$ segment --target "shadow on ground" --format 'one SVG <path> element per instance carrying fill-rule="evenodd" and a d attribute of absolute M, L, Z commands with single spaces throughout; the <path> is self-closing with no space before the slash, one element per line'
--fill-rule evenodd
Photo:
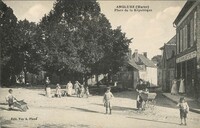
<path fill-rule="evenodd" d="M 137 109 L 135 108 L 128 107 L 116 106 L 112 106 L 112 109 L 117 111 L 121 111 L 132 110 L 137 111 Z M 103 108 L 103 104 L 92 103 L 95 105 L 102 106 Z"/>
<path fill-rule="evenodd" d="M 1 106 L 0 105 L 0 110 L 15 111 L 20 111 L 20 110 L 15 108 L 9 109 L 8 108 L 8 103 L 0 103 Z M 2 105 L 4 107 L 1 107 Z"/>
<path fill-rule="evenodd" d="M 174 124 L 179 125 L 179 123 L 170 122 L 162 121 L 155 120 L 147 119 L 140 118 L 132 117 L 126 117 L 129 118 L 136 119 L 137 120 L 146 121 L 155 122 L 167 124 Z"/>
<path fill-rule="evenodd" d="M 131 99 L 136 100 L 138 93 L 135 91 L 127 90 L 129 91 L 125 90 L 127 91 L 116 92 L 118 93 L 113 93 L 114 97 L 121 98 L 127 98 Z M 111 91 L 112 93 L 112 90 Z"/>
<path fill-rule="evenodd" d="M 176 104 L 162 95 L 162 93 L 157 93 L 156 100 L 155 98 L 156 103 L 155 106 L 159 106 L 164 107 L 177 109 L 177 108 Z"/>
<path fill-rule="evenodd" d="M 79 124 L 69 125 L 71 124 L 43 124 L 45 125 L 41 125 L 36 128 L 76 128 L 74 127 L 83 128 L 89 128 L 89 125 Z"/>
<path fill-rule="evenodd" d="M 73 107 L 70 108 L 78 110 L 85 112 L 95 113 L 104 114 L 103 112 L 96 111 L 83 108 Z"/>
<path fill-rule="evenodd" d="M 5 126 L 8 125 L 12 124 L 11 120 L 6 120 L 1 117 L 0 118 L 0 127 L 3 128 L 9 128 L 7 127 Z"/>
<path fill-rule="evenodd" d="M 21 111 L 18 109 L 14 109 L 16 108 L 9 109 L 4 107 L 0 107 L 0 110 L 4 110 L 11 111 Z"/>
<path fill-rule="evenodd" d="M 0 103 L 0 105 L 8 105 L 8 103 Z"/>
<path fill-rule="evenodd" d="M 156 103 L 155 106 L 159 106 L 164 107 L 177 109 L 176 104 L 162 95 L 162 92 L 155 92 L 157 95 L 155 99 Z M 114 93 L 114 97 L 119 98 L 128 98 L 132 100 L 136 100 L 138 93 L 135 91 L 125 91 L 118 93 Z"/>

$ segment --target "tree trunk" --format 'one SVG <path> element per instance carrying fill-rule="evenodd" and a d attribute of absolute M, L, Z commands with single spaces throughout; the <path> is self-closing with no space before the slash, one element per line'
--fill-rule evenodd
<path fill-rule="evenodd" d="M 24 71 L 24 76 L 25 86 L 27 82 L 27 72 L 25 68 Z"/>
<path fill-rule="evenodd" d="M 98 74 L 96 74 L 96 79 L 97 87 L 99 88 L 100 87 L 99 82 Z"/>

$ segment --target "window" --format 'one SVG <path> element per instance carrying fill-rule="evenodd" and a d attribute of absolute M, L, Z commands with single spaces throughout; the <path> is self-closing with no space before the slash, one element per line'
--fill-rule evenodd
<path fill-rule="evenodd" d="M 184 45 L 183 50 L 186 50 L 187 48 L 187 25 L 185 25 L 184 28 L 184 35 L 183 39 L 184 41 Z"/>
<path fill-rule="evenodd" d="M 189 24 L 187 26 L 187 47 L 188 49 L 191 45 L 191 38 L 190 37 L 191 31 L 190 26 L 191 28 L 190 23 L 189 21 Z"/>
<path fill-rule="evenodd" d="M 178 51 L 182 52 L 183 39 L 183 29 L 181 29 L 180 32 L 180 50 Z"/>
<path fill-rule="evenodd" d="M 197 33 L 196 34 L 197 24 L 196 26 L 197 20 L 197 15 L 195 10 L 194 15 L 194 41 L 196 41 L 196 35 Z"/>
<path fill-rule="evenodd" d="M 183 27 L 182 32 L 182 51 L 184 51 L 185 47 L 185 38 L 184 40 L 185 36 L 185 27 Z"/>
<path fill-rule="evenodd" d="M 194 29 L 193 31 L 194 23 L 193 17 L 190 22 L 190 46 L 193 46 L 194 44 L 194 37 L 193 39 L 194 35 L 193 37 L 194 33 Z"/>
<path fill-rule="evenodd" d="M 177 40 L 177 44 L 176 42 L 177 50 L 177 55 L 180 51 L 180 44 L 179 40 L 180 36 L 179 37 L 179 32 L 177 32 L 177 38 L 176 36 Z"/>

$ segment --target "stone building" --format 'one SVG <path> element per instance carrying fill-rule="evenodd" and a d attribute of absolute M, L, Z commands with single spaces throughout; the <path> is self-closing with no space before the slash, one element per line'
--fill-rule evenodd
<path fill-rule="evenodd" d="M 176 75 L 178 79 L 182 77 L 185 81 L 185 88 L 186 94 L 194 97 L 199 98 L 200 96 L 200 1 L 198 0 L 188 0 L 176 18 L 174 22 L 174 26 L 176 27 L 176 39 L 177 37 L 176 46 Z"/>
<path fill-rule="evenodd" d="M 159 64 L 159 68 L 161 73 L 160 73 L 158 77 L 159 77 L 158 80 L 159 78 L 161 82 L 160 85 L 162 86 L 162 90 L 165 92 L 170 92 L 172 84 L 172 81 L 175 77 L 175 62 L 176 46 L 176 36 L 175 36 L 171 39 L 160 48 L 161 51 L 162 49 L 162 58 L 160 63 Z"/>
<path fill-rule="evenodd" d="M 117 78 L 118 76 L 117 82 L 118 80 L 118 85 L 120 85 L 126 88 L 136 88 L 137 84 L 138 84 L 138 80 L 141 79 L 147 82 L 149 82 L 151 88 L 152 87 L 157 87 L 157 66 L 154 64 L 155 63 L 147 58 L 147 54 L 145 51 L 143 54 L 139 54 L 137 49 L 135 51 L 132 55 L 131 51 L 129 51 L 131 56 L 129 56 L 129 60 L 124 68 L 119 72 L 118 71 Z"/>

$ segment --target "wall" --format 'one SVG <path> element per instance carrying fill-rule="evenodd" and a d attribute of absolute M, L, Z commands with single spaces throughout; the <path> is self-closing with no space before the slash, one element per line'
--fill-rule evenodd
<path fill-rule="evenodd" d="M 193 59 L 187 60 L 181 63 L 177 64 L 177 76 L 180 77 L 182 71 L 183 76 L 185 79 L 186 87 L 186 91 L 187 95 L 194 96 L 194 94 L 196 94 L 195 97 L 200 97 L 200 76 L 200 2 L 198 1 L 197 0 L 198 5 L 191 12 L 185 20 L 178 26 L 177 27 L 177 32 L 187 24 L 189 24 L 189 23 L 192 18 L 194 19 L 194 12 L 196 9 L 196 41 L 193 42 L 196 43 L 191 47 L 183 49 L 183 51 L 179 54 L 176 56 L 178 57 L 182 56 L 186 54 L 196 50 L 197 52 L 197 57 Z M 192 31 L 191 34 L 192 36 L 189 37 L 195 37 L 194 35 L 194 31 Z M 192 80 L 194 79 L 194 85 L 192 81 Z M 184 39 L 187 39 L 187 37 L 184 37 Z M 187 41 L 189 40 L 186 40 L 187 44 L 188 43 Z M 195 38 L 193 39 L 195 40 Z"/>
<path fill-rule="evenodd" d="M 194 93 L 198 94 L 195 96 L 198 98 L 200 98 L 200 3 L 197 7 L 197 68 L 196 66 L 197 70 L 197 76 L 195 77 L 197 77 L 195 81 L 195 85 L 196 89 L 195 87 L 196 92 Z"/>
<path fill-rule="evenodd" d="M 149 81 L 150 82 L 150 86 L 157 86 L 157 68 L 147 67 L 147 81 Z"/>

